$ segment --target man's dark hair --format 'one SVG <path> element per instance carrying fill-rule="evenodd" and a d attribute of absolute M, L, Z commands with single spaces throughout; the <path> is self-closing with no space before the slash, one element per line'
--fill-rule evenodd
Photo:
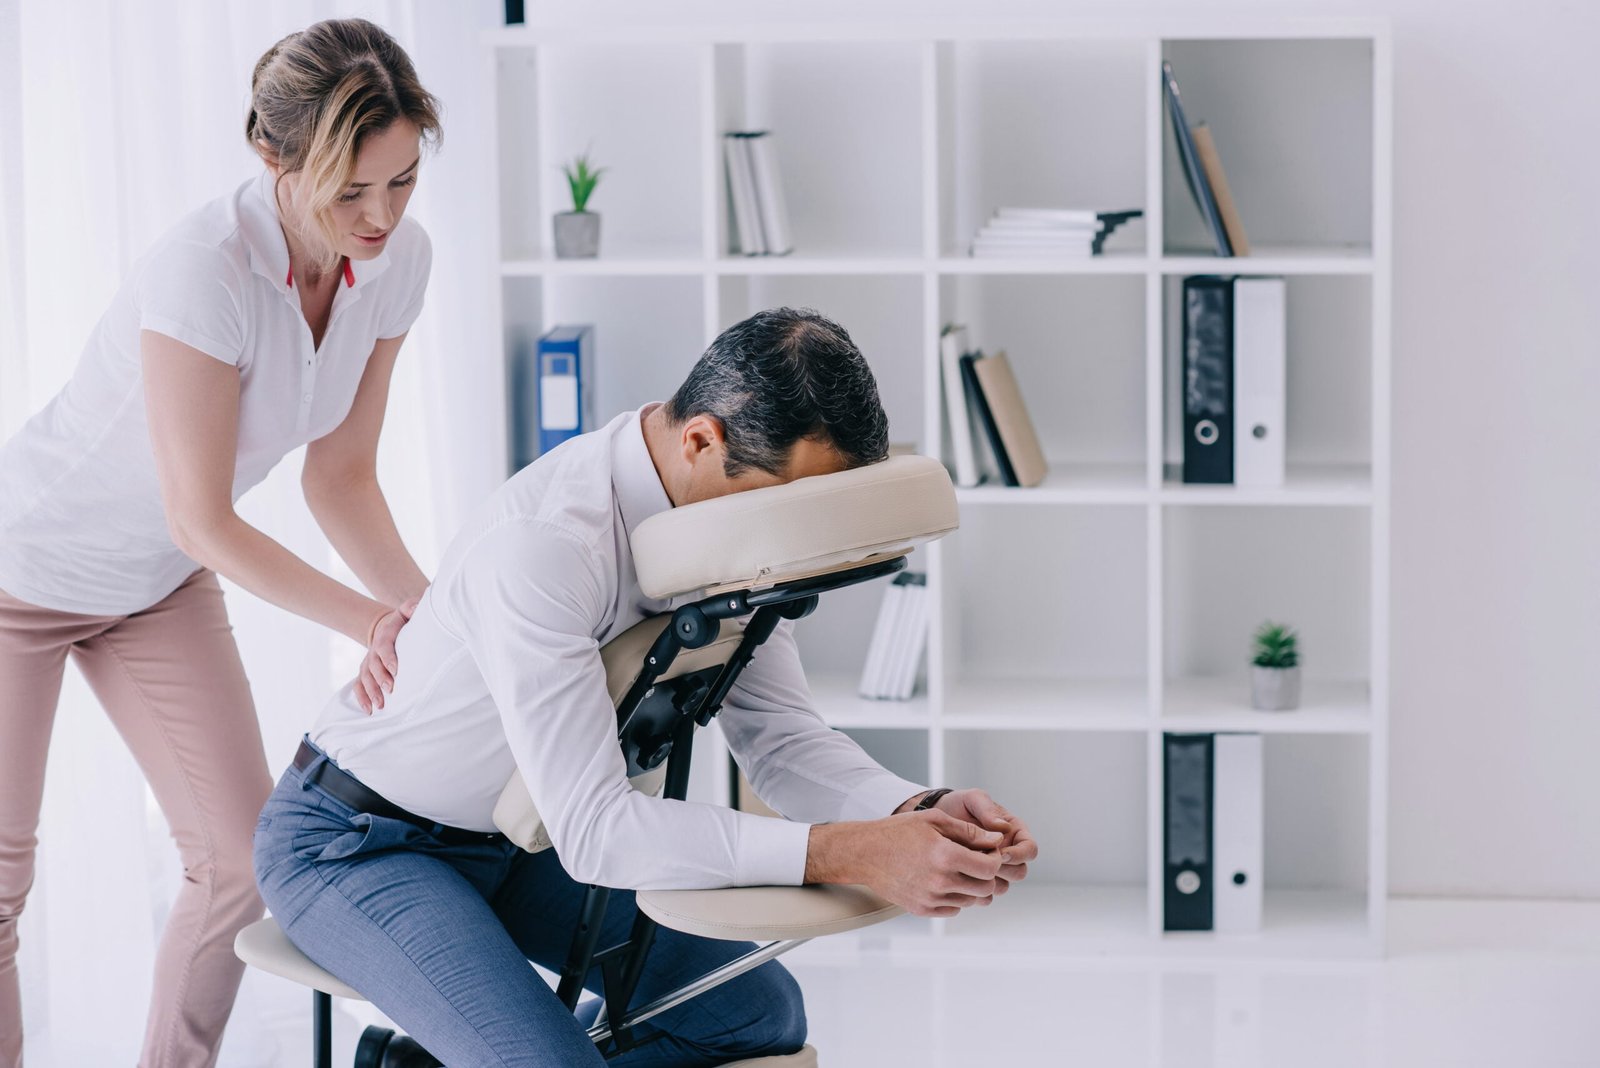
<path fill-rule="evenodd" d="M 676 424 L 703 413 L 721 422 L 727 451 L 725 471 L 730 478 L 753 466 L 770 474 L 781 474 L 795 442 L 809 438 L 830 444 L 851 468 L 877 462 L 887 457 L 887 421 L 870 368 L 844 328 L 812 310 L 784 308 L 765 310 L 727 329 L 714 340 L 667 405 L 667 414 Z"/>

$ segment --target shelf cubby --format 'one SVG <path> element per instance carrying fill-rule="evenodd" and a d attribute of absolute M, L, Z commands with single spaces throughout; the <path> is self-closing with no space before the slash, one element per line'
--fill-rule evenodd
<path fill-rule="evenodd" d="M 1210 126 L 1253 255 L 1223 269 L 1249 271 L 1251 259 L 1288 256 L 1345 258 L 1372 254 L 1374 227 L 1374 44 L 1371 38 L 1337 37 L 1323 39 L 1167 40 L 1162 55 L 1172 63 L 1188 124 Z M 1164 250 L 1171 256 L 1213 251 L 1211 240 L 1188 188 L 1174 144 L 1170 116 L 1162 106 L 1162 184 L 1165 225 Z"/>
<path fill-rule="evenodd" d="M 1368 516 L 1361 510 L 1305 508 L 1247 509 L 1199 506 L 1173 510 L 1165 514 L 1164 645 L 1166 689 L 1170 695 L 1168 714 L 1206 720 L 1249 712 L 1248 676 L 1253 632 L 1267 619 L 1291 624 L 1299 633 L 1301 665 L 1308 705 L 1340 723 L 1371 713 L 1366 689 L 1371 661 Z"/>
<path fill-rule="evenodd" d="M 965 257 L 976 232 L 1002 207 L 1069 208 L 1095 210 L 1143 209 L 1146 189 L 1144 153 L 1146 47 L 1140 40 L 984 40 L 940 42 L 936 47 L 940 178 L 939 250 L 946 257 Z M 1146 222 L 1141 218 L 1119 228 L 1106 242 L 1107 254 L 1144 255 Z"/>
<path fill-rule="evenodd" d="M 728 257 L 728 209 L 720 134 L 732 129 L 771 130 L 797 257 L 842 259 L 920 256 L 923 251 L 923 211 L 920 197 L 923 148 L 922 96 L 923 48 L 912 41 L 757 41 L 715 45 L 716 171 L 719 210 L 716 255 Z"/>
<path fill-rule="evenodd" d="M 1140 730 L 1146 713 L 1145 512 L 1140 507 L 1094 509 L 1043 509 L 1020 524 L 1004 510 L 968 509 L 961 529 L 943 543 L 944 580 L 949 584 L 943 621 L 945 717 L 964 727 L 1003 723 L 1016 729 L 1045 721 L 1054 729 Z"/>
<path fill-rule="evenodd" d="M 942 278 L 940 322 L 966 325 L 968 346 L 990 355 L 1004 350 L 1025 398 L 1051 471 L 1046 489 L 1101 491 L 1144 487 L 1146 436 L 1145 288 L 1142 279 L 1130 276 L 987 275 Z M 986 486 L 983 493 L 967 492 L 966 499 L 979 504 L 1005 492 L 1000 486 Z M 1014 490 L 1018 500 L 1035 494 L 1035 490 Z"/>
<path fill-rule="evenodd" d="M 588 207 L 602 216 L 602 249 L 607 260 L 698 258 L 703 245 L 700 138 L 700 52 L 690 45 L 566 42 L 542 48 L 534 62 L 508 52 L 499 75 L 506 99 L 526 101 L 523 107 L 500 110 L 502 142 L 520 143 L 518 123 L 530 126 L 523 151 L 502 156 L 501 209 L 518 222 L 503 235 L 502 256 L 509 261 L 553 262 L 549 216 L 571 208 L 571 195 L 562 167 L 584 152 L 606 171 Z M 643 80 L 659 90 L 642 96 L 630 88 Z"/>
<path fill-rule="evenodd" d="M 1286 286 L 1285 483 L 1282 488 L 1260 489 L 1183 484 L 1182 333 L 1182 276 L 1169 276 L 1163 280 L 1163 480 L 1169 502 L 1222 503 L 1226 502 L 1368 504 L 1371 500 L 1373 365 L 1370 279 L 1341 275 L 1288 277 Z M 1248 268 L 1248 262 L 1212 261 L 1215 267 Z"/>
<path fill-rule="evenodd" d="M 560 324 L 586 323 L 594 325 L 596 417 L 600 426 L 622 412 L 671 396 L 703 351 L 703 280 L 695 277 L 665 276 L 556 276 L 542 281 L 544 330 Z"/>

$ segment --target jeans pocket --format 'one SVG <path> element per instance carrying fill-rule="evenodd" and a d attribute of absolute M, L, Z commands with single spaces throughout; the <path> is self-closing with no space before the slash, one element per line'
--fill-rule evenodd
<path fill-rule="evenodd" d="M 342 860 L 387 850 L 420 844 L 427 836 L 421 829 L 406 821 L 365 813 L 356 813 L 349 821 L 350 829 L 334 834 L 331 838 L 323 837 L 320 846 L 308 839 L 303 846 L 311 855 L 307 858 L 318 862 Z M 297 840 L 295 852 L 300 853 L 303 845 Z"/>

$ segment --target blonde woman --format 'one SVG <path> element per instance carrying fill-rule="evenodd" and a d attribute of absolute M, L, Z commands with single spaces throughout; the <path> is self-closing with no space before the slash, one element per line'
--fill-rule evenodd
<path fill-rule="evenodd" d="M 276 605 L 340 632 L 368 648 L 357 687 L 364 708 L 381 707 L 396 670 L 395 638 L 427 581 L 402 542 L 375 477 L 375 456 L 392 368 L 423 300 L 431 259 L 428 237 L 404 212 L 416 181 L 421 147 L 440 136 L 438 110 L 403 51 L 381 28 L 362 20 L 326 21 L 283 39 L 262 57 L 254 72 L 246 136 L 265 164 L 263 174 L 182 220 L 138 263 L 95 328 L 69 385 L 0 449 L 0 1068 L 20 1066 L 22 1053 L 16 927 L 30 884 L 48 742 L 67 657 L 73 658 L 139 762 L 172 828 L 186 874 L 159 945 L 142 1068 L 212 1065 L 243 969 L 231 951 L 235 933 L 262 914 L 251 866 L 252 828 L 272 787 L 247 682 L 226 616 L 218 573 Z M 302 487 L 322 531 L 372 595 L 360 593 L 317 571 L 235 514 L 234 502 L 290 451 L 308 443 Z"/>

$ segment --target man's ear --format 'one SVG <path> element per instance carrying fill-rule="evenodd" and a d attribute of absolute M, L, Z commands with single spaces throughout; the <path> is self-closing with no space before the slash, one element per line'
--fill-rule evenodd
<path fill-rule="evenodd" d="M 684 462 L 691 465 L 709 460 L 717 463 L 720 467 L 725 448 L 723 429 L 719 420 L 703 412 L 686 420 L 680 432 L 680 440 Z"/>

